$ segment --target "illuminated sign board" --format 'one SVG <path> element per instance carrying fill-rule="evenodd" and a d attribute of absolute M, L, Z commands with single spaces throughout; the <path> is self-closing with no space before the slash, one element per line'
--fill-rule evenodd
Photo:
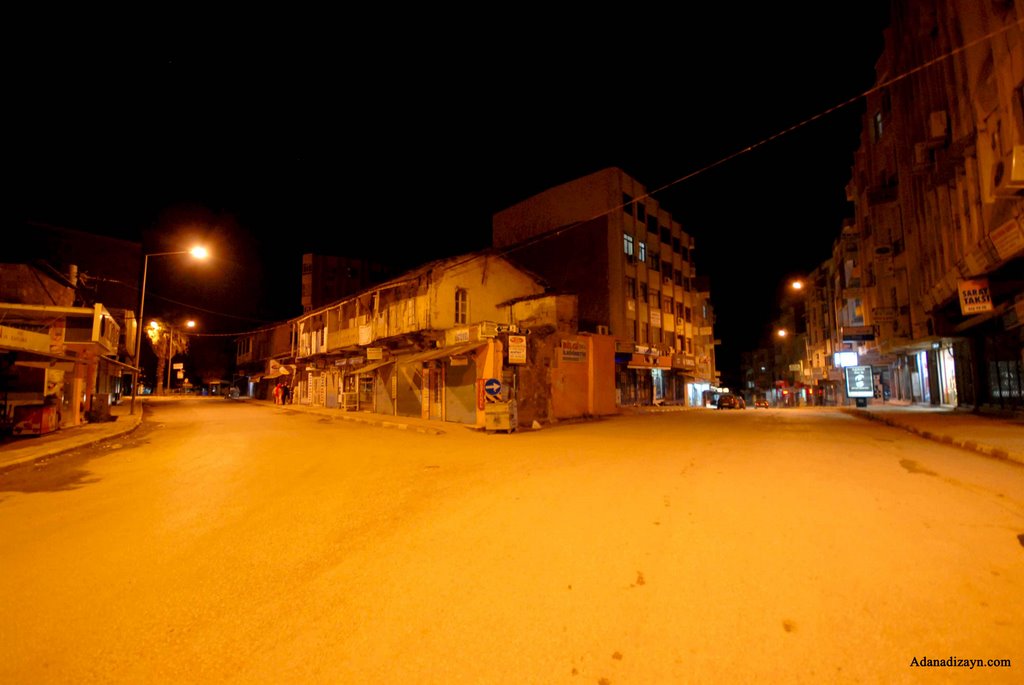
<path fill-rule="evenodd" d="M 849 366 L 844 369 L 846 377 L 847 391 L 847 396 L 853 398 L 869 398 L 874 396 L 872 366 Z"/>
<path fill-rule="evenodd" d="M 834 359 L 833 366 L 836 368 L 843 368 L 857 365 L 859 360 L 857 352 L 848 351 L 844 352 L 838 352 L 834 353 Z"/>

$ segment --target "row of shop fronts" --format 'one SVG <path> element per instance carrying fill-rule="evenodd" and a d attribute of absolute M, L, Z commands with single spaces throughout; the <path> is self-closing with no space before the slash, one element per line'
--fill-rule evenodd
<path fill-rule="evenodd" d="M 1020 328 L 1006 329 L 991 324 L 969 337 L 935 339 L 884 357 L 876 354 L 862 358 L 860 363 L 870 365 L 873 373 L 874 399 L 882 402 L 892 400 L 915 404 L 994 411 L 1024 412 L 1024 347 L 1020 338 Z M 787 405 L 820 405 L 833 406 L 852 403 L 845 393 L 845 384 L 837 369 L 831 369 L 832 377 L 807 384 L 780 385 L 775 394 L 777 403 Z"/>
<path fill-rule="evenodd" d="M 347 411 L 361 411 L 486 427 L 493 414 L 514 409 L 519 425 L 541 424 L 574 418 L 615 414 L 620 406 L 698 403 L 701 393 L 695 372 L 710 361 L 624 341 L 607 332 L 580 332 L 578 296 L 550 292 L 534 275 L 486 251 L 432 262 L 398 278 L 238 340 L 237 370 L 248 384 L 243 393 L 270 400 L 279 382 L 288 385 L 292 402 Z"/>
<path fill-rule="evenodd" d="M 523 355 L 510 354 L 507 335 L 431 349 L 412 349 L 383 354 L 378 359 L 368 359 L 366 355 L 330 356 L 304 361 L 274 360 L 268 363 L 266 372 L 246 376 L 248 396 L 273 400 L 277 384 L 289 385 L 292 403 L 456 423 L 484 427 L 493 405 L 514 402 L 518 422 L 530 424 L 617 413 L 620 406 L 678 405 L 701 406 L 704 393 L 711 385 L 672 365 L 672 355 L 659 356 L 638 352 L 629 353 L 615 352 L 624 345 L 610 336 L 585 333 L 572 335 L 530 335 Z"/>

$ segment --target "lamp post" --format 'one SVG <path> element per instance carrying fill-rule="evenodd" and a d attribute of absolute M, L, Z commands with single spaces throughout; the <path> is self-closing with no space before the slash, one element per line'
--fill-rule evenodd
<path fill-rule="evenodd" d="M 197 259 L 204 259 L 208 257 L 208 252 L 205 247 L 198 246 L 187 250 L 145 254 L 143 273 L 140 291 L 140 301 L 138 322 L 136 329 L 135 354 L 134 353 L 135 370 L 132 375 L 132 389 L 129 413 L 135 414 L 135 401 L 138 390 L 138 377 L 141 360 L 141 344 L 143 332 L 142 322 L 144 315 L 145 292 L 148 269 L 148 262 L 150 257 L 190 254 Z"/>
<path fill-rule="evenodd" d="M 170 394 L 171 384 L 171 373 L 173 354 L 173 340 L 174 332 L 180 328 L 178 327 L 169 325 L 168 342 L 167 375 L 167 381 L 165 387 L 165 394 Z M 188 320 L 184 326 L 190 329 L 195 327 L 196 323 L 194 320 Z"/>

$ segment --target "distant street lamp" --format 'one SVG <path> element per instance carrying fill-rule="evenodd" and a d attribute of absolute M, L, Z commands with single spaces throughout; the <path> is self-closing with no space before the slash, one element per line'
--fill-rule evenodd
<path fill-rule="evenodd" d="M 169 394 L 171 389 L 171 373 L 173 353 L 173 340 L 174 332 L 181 327 L 169 326 L 168 339 L 167 377 L 167 381 L 165 387 L 165 394 Z M 185 327 L 190 329 L 195 327 L 196 323 L 194 320 L 189 320 L 185 323 Z"/>
<path fill-rule="evenodd" d="M 197 259 L 206 259 L 209 255 L 205 247 L 197 246 L 189 250 L 155 253 L 144 254 L 144 266 L 140 292 L 140 301 L 138 323 L 136 327 L 135 356 L 134 356 L 135 368 L 132 375 L 132 389 L 129 414 L 134 414 L 136 397 L 138 390 L 138 376 L 141 363 L 141 344 L 143 332 L 142 322 L 144 315 L 145 293 L 148 268 L 148 262 L 150 257 L 190 254 Z"/>

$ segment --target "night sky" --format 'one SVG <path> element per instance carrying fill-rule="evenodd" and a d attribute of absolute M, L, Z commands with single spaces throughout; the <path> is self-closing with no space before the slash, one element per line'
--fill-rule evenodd
<path fill-rule="evenodd" d="M 842 7 L 810 3 L 767 3 L 759 9 L 724 4 L 684 18 L 622 7 L 623 16 L 496 15 L 487 19 L 463 16 L 360 17 L 360 22 L 324 24 L 314 16 L 248 31 L 156 35 L 124 51 L 98 40 L 72 45 L 55 41 L 14 57 L 8 101 L 16 121 L 8 127 L 8 168 L 16 172 L 11 191 L 16 218 L 142 241 L 147 253 L 177 247 L 191 230 L 214 242 L 222 283 L 178 291 L 212 313 L 210 326 L 227 333 L 300 314 L 300 256 L 304 251 L 367 257 L 404 267 L 489 246 L 491 214 L 549 187 L 609 166 L 618 166 L 652 190 L 700 172 L 654 196 L 695 239 L 697 273 L 710 276 L 721 367 L 729 381 L 741 352 L 757 346 L 776 309 L 781 284 L 825 261 L 849 208 L 844 193 L 860 129 L 863 101 L 855 102 L 709 170 L 703 169 L 855 98 L 871 87 L 887 21 L 887 2 L 849 2 L 844 18 L 835 20 Z"/>

